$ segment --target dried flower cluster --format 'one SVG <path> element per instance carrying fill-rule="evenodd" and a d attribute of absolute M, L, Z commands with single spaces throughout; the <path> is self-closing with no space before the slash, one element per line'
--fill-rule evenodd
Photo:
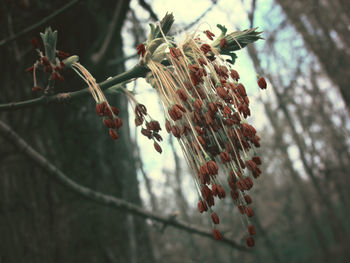
<path fill-rule="evenodd" d="M 212 222 L 214 239 L 219 240 L 224 238 L 218 228 L 220 221 L 219 216 L 214 210 L 215 198 L 224 199 L 228 189 L 235 205 L 244 219 L 248 234 L 246 244 L 250 247 L 254 246 L 255 229 L 248 219 L 254 216 L 251 196 L 247 193 L 253 186 L 253 180 L 260 176 L 261 158 L 257 155 L 256 148 L 260 147 L 260 139 L 254 127 L 246 122 L 246 118 L 251 115 L 250 102 L 243 84 L 239 82 L 240 78 L 239 73 L 232 68 L 236 55 L 232 52 L 260 38 L 255 29 L 234 32 L 226 36 L 226 27 L 218 25 L 222 33 L 217 39 L 208 29 L 204 33 L 211 42 L 211 45 L 194 34 L 187 35 L 183 43 L 174 43 L 170 37 L 165 36 L 170 29 L 173 19 L 172 15 L 167 15 L 158 26 L 151 26 L 151 33 L 146 45 L 141 44 L 136 48 L 140 58 L 139 65 L 149 69 L 147 80 L 157 91 L 166 115 L 166 130 L 177 138 L 193 176 L 198 194 L 198 209 L 200 213 L 208 212 Z M 57 32 L 48 29 L 41 36 L 45 44 L 45 55 L 39 50 L 37 40 L 31 41 L 41 57 L 28 71 L 33 71 L 34 81 L 33 91 L 42 89 L 37 86 L 35 72 L 38 67 L 50 74 L 49 83 L 64 79 L 60 72 L 66 67 L 73 69 L 88 85 L 90 92 L 96 103 L 96 114 L 102 118 L 111 138 L 119 139 L 118 132 L 123 123 L 117 108 L 110 105 L 101 89 L 91 74 L 78 61 L 77 55 L 70 57 L 63 61 L 59 60 L 69 55 L 56 49 Z M 145 106 L 137 101 L 131 92 L 121 88 L 135 111 L 135 124 L 142 127 L 141 134 L 154 141 L 154 147 L 157 152 L 162 153 L 162 147 L 157 143 L 163 140 L 159 133 L 161 128 L 158 122 L 149 115 Z M 264 77 L 259 77 L 258 84 L 261 89 L 266 89 L 267 85 Z M 227 177 L 224 182 L 217 176 L 220 170 Z M 225 60 L 220 54 L 230 55 L 233 60 Z M 236 38 L 240 38 L 239 43 Z"/>
<path fill-rule="evenodd" d="M 158 93 L 166 114 L 166 130 L 178 139 L 189 166 L 192 171 L 199 198 L 198 209 L 200 213 L 209 212 L 213 225 L 213 234 L 215 239 L 219 240 L 224 238 L 218 229 L 219 217 L 214 210 L 215 197 L 222 199 L 226 197 L 226 189 L 228 189 L 236 207 L 243 216 L 249 234 L 245 241 L 248 247 L 254 246 L 254 236 L 256 232 L 254 226 L 249 223 L 249 218 L 255 215 L 251 206 L 252 198 L 247 193 L 253 186 L 253 179 L 260 176 L 261 159 L 256 153 L 256 148 L 260 147 L 260 139 L 254 127 L 246 122 L 245 118 L 251 115 L 248 97 L 244 85 L 239 82 L 240 76 L 223 58 L 219 53 L 218 49 L 193 35 L 188 35 L 183 43 L 174 43 L 164 36 L 164 40 L 169 49 L 164 51 L 164 60 L 148 58 L 146 60 L 148 47 L 142 44 L 138 45 L 138 52 L 151 72 L 148 76 L 148 80 Z M 224 50 L 228 45 L 227 38 L 223 37 L 217 42 L 220 49 Z M 257 83 L 262 89 L 266 88 L 266 81 L 261 77 Z M 218 176 L 219 169 L 225 174 L 227 183 L 222 181 Z M 214 40 L 215 35 L 208 30 L 204 32 L 210 40 Z M 165 59 L 168 63 L 162 63 Z"/>
<path fill-rule="evenodd" d="M 90 92 L 94 99 L 96 103 L 96 111 L 97 115 L 103 118 L 103 123 L 105 127 L 109 129 L 109 135 L 116 141 L 119 137 L 117 132 L 121 127 L 123 123 L 121 118 L 118 117 L 119 113 L 119 109 L 116 107 L 109 104 L 104 94 L 97 83 L 93 76 L 89 73 L 87 69 L 78 62 L 71 63 L 71 68 L 86 82 L 89 88 Z"/>
<path fill-rule="evenodd" d="M 155 120 L 148 114 L 146 106 L 138 102 L 134 96 L 127 90 L 124 90 L 125 95 L 126 94 L 130 104 L 134 110 L 135 116 L 135 125 L 137 126 L 141 126 L 141 134 L 151 140 L 153 140 L 153 144 L 156 151 L 160 153 L 162 153 L 162 149 L 158 142 L 160 142 L 163 140 L 159 132 L 161 129 L 159 122 Z"/>

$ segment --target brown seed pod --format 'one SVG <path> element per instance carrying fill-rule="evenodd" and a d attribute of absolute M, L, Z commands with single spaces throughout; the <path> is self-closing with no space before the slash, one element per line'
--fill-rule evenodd
<path fill-rule="evenodd" d="M 214 211 L 211 215 L 212 220 L 214 224 L 219 224 L 219 217 L 218 216 Z"/>

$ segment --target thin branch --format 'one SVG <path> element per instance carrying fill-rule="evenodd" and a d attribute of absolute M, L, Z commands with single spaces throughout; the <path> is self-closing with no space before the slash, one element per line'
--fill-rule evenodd
<path fill-rule="evenodd" d="M 38 22 L 24 29 L 18 33 L 2 40 L 0 42 L 0 47 L 11 42 L 25 34 L 30 32 L 43 25 L 49 21 L 65 11 L 75 4 L 79 2 L 81 0 L 73 0 L 71 1 L 62 7 L 57 10 L 46 17 L 40 20 L 40 22 Z"/>
<path fill-rule="evenodd" d="M 14 35 L 13 28 L 12 17 L 10 13 L 9 12 L 7 16 L 8 24 L 8 29 L 11 37 L 12 36 Z M 21 54 L 20 56 L 20 51 L 19 51 L 17 43 L 15 42 L 13 45 L 14 55 L 15 53 L 15 58 L 17 62 L 20 60 Z"/>
<path fill-rule="evenodd" d="M 0 133 L 29 158 L 46 171 L 57 181 L 71 191 L 87 199 L 102 205 L 121 210 L 125 212 L 134 214 L 140 217 L 153 220 L 188 232 L 197 234 L 208 238 L 213 239 L 213 235 L 211 231 L 185 222 L 149 211 L 146 210 L 138 206 L 121 199 L 101 193 L 81 185 L 72 180 L 28 144 L 6 124 L 0 120 Z M 225 237 L 221 242 L 243 251 L 248 251 L 248 249 Z"/>
<path fill-rule="evenodd" d="M 105 39 L 102 45 L 98 51 L 91 56 L 91 60 L 96 64 L 98 64 L 104 56 L 111 43 L 111 41 L 113 37 L 116 32 L 116 30 L 115 30 L 122 7 L 122 1 L 118 1 L 116 5 L 112 19 L 109 24 Z"/>
<path fill-rule="evenodd" d="M 147 35 L 145 30 L 142 26 L 140 21 L 137 17 L 135 11 L 132 9 L 130 9 L 130 20 L 132 24 L 131 30 L 130 32 L 134 38 L 134 43 L 133 45 L 135 49 L 142 41 L 141 42 L 140 38 L 145 39 L 147 39 Z"/>
<path fill-rule="evenodd" d="M 185 31 L 189 29 L 198 23 L 207 13 L 211 11 L 216 4 L 217 4 L 218 0 L 213 0 L 212 3 L 212 5 L 207 9 L 195 20 L 191 23 L 185 27 L 184 28 L 183 30 Z"/>
<path fill-rule="evenodd" d="M 158 206 L 157 200 L 152 190 L 152 183 L 146 172 L 144 168 L 143 162 L 140 155 L 140 149 L 137 143 L 136 144 L 137 138 L 137 131 L 135 128 L 135 143 L 133 143 L 133 147 L 135 148 L 136 154 L 136 159 L 137 165 L 140 170 L 145 181 L 145 185 L 150 198 L 150 199 L 152 210 L 156 212 L 159 211 Z"/>
<path fill-rule="evenodd" d="M 0 104 L 0 111 L 9 110 L 15 110 L 23 108 L 36 106 L 45 104 L 62 102 L 90 95 L 89 88 L 85 88 L 78 91 L 73 92 L 61 93 L 55 95 L 49 96 L 44 96 L 37 98 L 25 101 Z M 134 78 L 143 77 L 147 71 L 147 69 L 138 65 L 137 65 L 132 68 L 131 69 L 113 77 L 104 81 L 98 84 L 102 91 L 110 87 L 125 81 L 130 80 Z"/>
<path fill-rule="evenodd" d="M 140 56 L 136 53 L 135 54 L 124 57 L 121 57 L 114 60 L 112 60 L 108 62 L 108 66 L 115 66 L 119 64 L 124 63 L 130 59 L 136 58 Z"/>
<path fill-rule="evenodd" d="M 12 110 L 55 102 L 60 102 L 79 97 L 85 96 L 89 94 L 88 87 L 79 91 L 74 92 L 62 93 L 50 96 L 43 96 L 39 98 L 24 101 L 20 102 L 16 102 L 0 104 L 0 110 Z M 256 32 L 257 28 L 241 31 L 236 31 L 229 34 L 225 37 L 229 40 L 227 41 L 228 48 L 221 49 L 219 42 L 213 43 L 212 46 L 214 48 L 223 55 L 230 55 L 234 51 L 239 50 L 243 47 L 260 39 L 261 32 Z M 99 84 L 101 89 L 104 90 L 114 85 L 131 79 L 140 77 L 144 77 L 148 70 L 147 68 L 139 65 L 136 65 L 131 69 L 105 81 Z M 174 20 L 172 14 L 167 14 L 161 22 L 163 28 L 163 32 L 169 33 L 168 32 Z M 160 33 L 156 29 L 153 33 L 156 39 Z"/>
<path fill-rule="evenodd" d="M 149 4 L 144 1 L 146 0 L 139 0 L 139 3 L 141 6 L 142 7 L 147 11 L 149 12 L 150 16 L 154 21 L 158 21 L 159 20 L 157 15 L 155 13 L 152 8 Z"/>
<path fill-rule="evenodd" d="M 250 28 L 253 28 L 254 26 L 254 19 L 256 8 L 256 2 L 257 2 L 256 0 L 252 0 L 251 7 L 251 9 L 249 13 L 248 12 L 248 16 L 250 23 Z"/>
<path fill-rule="evenodd" d="M 182 182 L 181 177 L 182 173 L 181 168 L 181 162 L 179 157 L 176 151 L 174 143 L 173 138 L 171 135 L 169 138 L 169 142 L 173 153 L 175 165 L 175 169 L 174 174 L 175 178 L 175 182 L 174 191 L 175 189 L 176 198 L 182 214 L 187 221 L 189 218 L 189 216 L 187 212 L 187 208 L 188 206 L 183 194 L 181 183 Z"/>

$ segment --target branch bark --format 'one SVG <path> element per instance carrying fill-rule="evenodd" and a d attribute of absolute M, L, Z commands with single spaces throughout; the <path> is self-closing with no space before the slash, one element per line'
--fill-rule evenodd
<path fill-rule="evenodd" d="M 182 221 L 173 219 L 168 216 L 158 214 L 153 212 L 147 211 L 140 207 L 121 199 L 95 191 L 79 184 L 72 180 L 50 162 L 43 156 L 35 150 L 7 125 L 4 122 L 0 121 L 0 133 L 29 158 L 45 170 L 57 181 L 71 191 L 85 198 L 101 205 L 119 209 L 125 212 L 133 214 L 146 219 L 150 219 L 188 232 L 200 235 L 207 238 L 213 239 L 213 235 L 211 231 Z M 248 251 L 248 249 L 225 237 L 221 242 L 239 250 Z"/>
<path fill-rule="evenodd" d="M 15 102 L 0 104 L 0 111 L 11 110 L 15 110 L 30 107 L 46 104 L 53 103 L 65 102 L 66 101 L 71 100 L 90 95 L 89 88 L 85 88 L 76 92 L 59 93 L 54 95 L 48 96 L 42 96 L 38 98 L 23 101 L 19 102 Z M 115 85 L 125 81 L 130 80 L 134 78 L 143 77 L 147 71 L 147 69 L 138 65 L 137 65 L 129 70 L 115 76 L 100 83 L 99 84 L 101 90 L 104 90 Z"/>

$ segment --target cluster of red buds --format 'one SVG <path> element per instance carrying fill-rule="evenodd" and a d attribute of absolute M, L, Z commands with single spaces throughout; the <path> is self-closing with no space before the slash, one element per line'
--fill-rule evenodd
<path fill-rule="evenodd" d="M 103 92 L 94 78 L 86 68 L 78 62 L 79 58 L 76 56 L 69 57 L 69 54 L 62 51 L 56 50 L 56 45 L 57 33 L 48 28 L 41 36 L 43 40 L 45 48 L 45 52 L 50 54 L 46 56 L 40 49 L 38 40 L 34 37 L 31 41 L 32 45 L 38 53 L 41 58 L 35 62 L 33 66 L 26 70 L 29 72 L 33 72 L 34 80 L 34 84 L 33 91 L 37 91 L 42 89 L 37 85 L 36 74 L 36 70 L 41 68 L 45 72 L 50 74 L 48 87 L 53 83 L 49 83 L 58 80 L 63 81 L 64 79 L 60 73 L 65 68 L 70 68 L 76 72 L 87 84 L 91 94 L 96 103 L 96 112 L 98 116 L 103 118 L 103 123 L 106 128 L 108 128 L 109 134 L 112 139 L 117 140 L 119 137 L 117 132 L 122 127 L 123 123 L 122 119 L 119 116 L 119 109 L 109 104 Z M 141 104 L 136 104 L 135 111 L 137 117 L 135 121 L 136 125 L 139 126 L 145 123 L 145 128 L 142 128 L 142 134 L 149 138 L 154 140 L 154 146 L 157 151 L 161 153 L 162 151 L 160 145 L 155 141 L 161 141 L 162 137 L 158 133 L 161 129 L 159 123 L 156 121 L 152 120 L 148 114 L 145 106 Z M 125 93 L 130 100 L 135 103 L 137 101 L 132 94 L 125 89 Z M 144 45 L 140 45 L 138 48 L 139 54 L 143 55 L 145 51 Z M 150 121 L 146 120 L 145 117 L 149 117 Z"/>
<path fill-rule="evenodd" d="M 256 148 L 260 147 L 260 139 L 254 127 L 246 122 L 245 118 L 251 115 L 248 97 L 244 85 L 238 82 L 240 77 L 237 71 L 231 68 L 230 64 L 225 61 L 217 49 L 199 38 L 191 35 L 181 44 L 170 43 L 165 39 L 169 46 L 169 52 L 165 55 L 171 66 L 165 66 L 157 61 L 151 59 L 146 63 L 151 72 L 147 78 L 158 92 L 166 114 L 166 130 L 178 139 L 192 173 L 199 197 L 198 206 L 199 213 L 208 212 L 212 222 L 214 238 L 220 241 L 223 237 L 218 229 L 219 217 L 214 210 L 215 198 L 223 199 L 227 196 L 225 188 L 229 190 L 235 206 L 244 219 L 248 234 L 246 241 L 247 246 L 252 247 L 254 243 L 255 228 L 250 222 L 250 218 L 255 214 L 251 206 L 252 198 L 247 193 L 253 186 L 253 180 L 260 176 L 261 159 L 257 154 Z M 227 183 L 223 182 L 218 176 L 219 169 L 225 174 Z M 258 82 L 261 89 L 266 88 L 266 81 L 261 77 Z M 208 30 L 204 32 L 209 39 L 213 40 L 214 34 Z M 223 37 L 219 42 L 222 49 L 228 45 Z M 141 56 L 145 51 L 141 45 L 138 49 Z"/>
<path fill-rule="evenodd" d="M 152 119 L 147 112 L 147 108 L 143 104 L 137 103 L 134 110 L 135 114 L 135 125 L 138 126 L 145 124 L 145 125 L 141 130 L 141 134 L 143 135 L 154 142 L 154 147 L 157 152 L 162 153 L 162 149 L 158 142 L 160 142 L 163 140 L 159 132 L 161 129 L 160 125 L 158 121 Z M 148 117 L 149 121 L 145 118 Z"/>
<path fill-rule="evenodd" d="M 96 114 L 103 118 L 103 123 L 105 127 L 109 129 L 109 134 L 113 140 L 117 140 L 119 137 L 117 131 L 122 127 L 123 123 L 122 119 L 118 116 L 119 114 L 119 109 L 116 107 L 109 104 L 103 92 L 99 86 L 96 81 L 86 68 L 77 61 L 73 62 L 70 66 L 74 71 L 76 71 L 79 76 L 83 78 L 86 83 L 88 84 L 90 92 L 96 103 Z"/>
<path fill-rule="evenodd" d="M 260 77 L 258 80 L 258 84 L 261 89 L 266 89 L 267 88 L 267 84 L 265 79 L 263 78 L 265 77 Z"/>
<path fill-rule="evenodd" d="M 40 46 L 38 41 L 36 38 L 32 38 L 31 43 L 34 49 L 38 52 L 39 58 L 33 65 L 26 70 L 26 72 L 32 72 L 33 76 L 34 85 L 33 86 L 32 91 L 39 91 L 43 89 L 37 84 L 36 71 L 41 70 L 49 75 L 49 81 L 64 81 L 64 77 L 62 76 L 62 72 L 66 66 L 62 60 L 66 59 L 70 55 L 68 53 L 61 51 L 56 50 L 56 57 L 49 60 L 49 58 L 40 50 Z M 50 84 L 49 82 L 48 88 L 50 88 Z"/>
<path fill-rule="evenodd" d="M 137 49 L 137 54 L 142 56 L 142 57 L 144 56 L 146 51 L 145 47 L 146 46 L 142 43 L 138 45 L 136 49 Z"/>
<path fill-rule="evenodd" d="M 119 130 L 123 123 L 121 118 L 117 116 L 119 115 L 119 109 L 114 106 L 110 106 L 107 101 L 103 101 L 102 103 L 97 103 L 96 106 L 96 112 L 98 116 L 103 117 L 103 122 L 106 128 L 108 128 L 110 136 L 116 141 L 119 137 L 117 133 L 117 130 Z"/>

